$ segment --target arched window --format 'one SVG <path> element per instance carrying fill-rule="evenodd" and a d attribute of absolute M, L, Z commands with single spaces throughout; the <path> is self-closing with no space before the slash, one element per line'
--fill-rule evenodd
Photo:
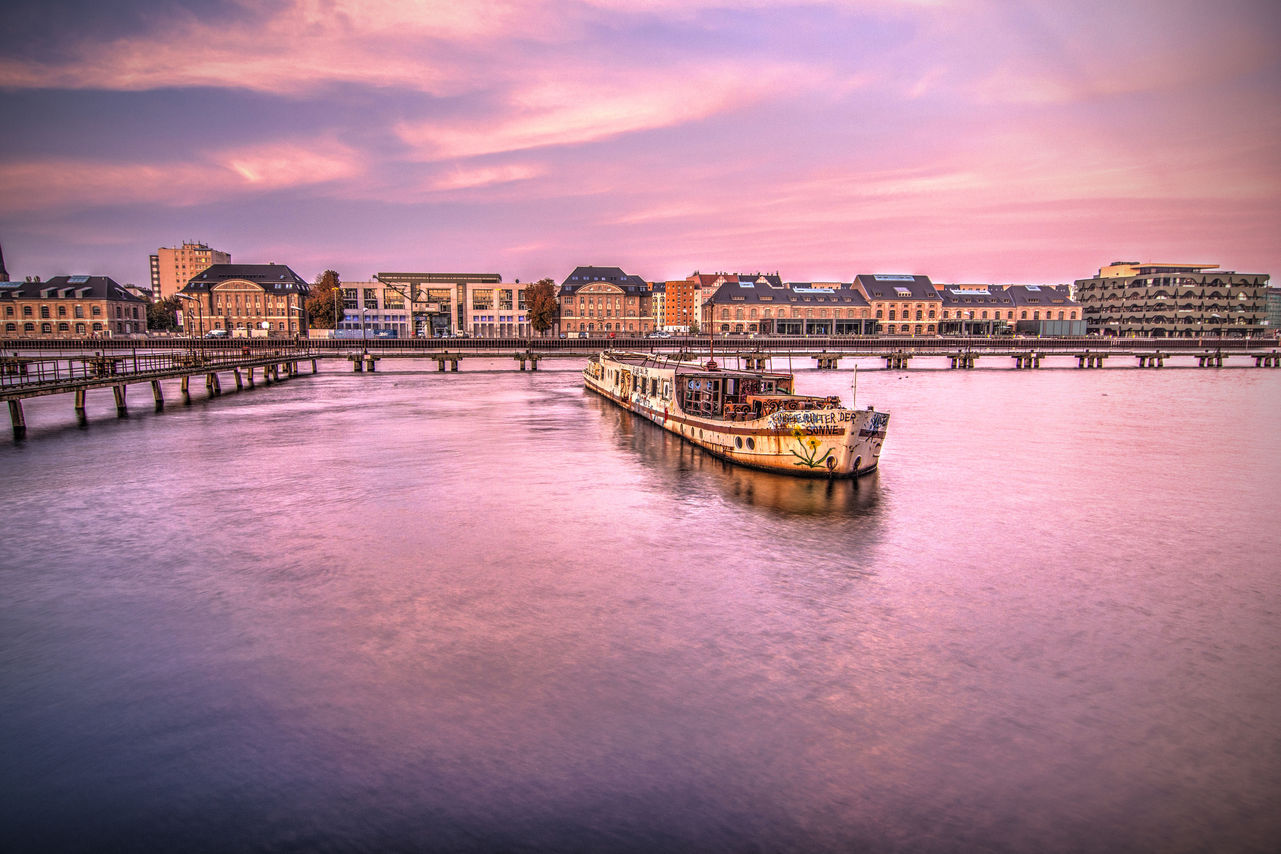
<path fill-rule="evenodd" d="M 50 307 L 47 305 L 42 305 L 40 308 L 40 316 L 43 318 L 50 318 Z"/>
<path fill-rule="evenodd" d="M 75 325 L 75 332 L 82 335 L 85 334 L 86 330 L 85 324 L 81 322 Z"/>
<path fill-rule="evenodd" d="M 29 317 L 33 316 L 33 311 L 31 305 L 23 305 L 23 317 Z"/>
<path fill-rule="evenodd" d="M 41 332 L 44 334 L 50 334 L 52 331 L 52 323 L 41 323 Z"/>
<path fill-rule="evenodd" d="M 17 324 L 12 322 L 10 322 L 5 325 L 6 332 L 16 332 Z"/>
<path fill-rule="evenodd" d="M 915 319 L 919 321 L 923 319 L 923 313 L 921 309 L 917 309 L 915 315 Z"/>
<path fill-rule="evenodd" d="M 890 308 L 888 318 L 890 320 L 896 320 L 897 318 L 896 310 Z"/>
<path fill-rule="evenodd" d="M 70 327 L 69 323 L 65 322 L 59 322 L 58 327 L 58 332 L 70 332 Z"/>
<path fill-rule="evenodd" d="M 1027 312 L 1026 310 L 1022 310 L 1020 319 L 1025 320 L 1027 319 Z"/>
<path fill-rule="evenodd" d="M 24 325 L 24 332 L 32 333 L 35 331 L 35 327 L 34 323 L 30 322 L 26 322 Z"/>
<path fill-rule="evenodd" d="M 727 308 L 723 308 L 721 314 L 721 319 L 728 320 L 730 316 L 729 309 Z"/>

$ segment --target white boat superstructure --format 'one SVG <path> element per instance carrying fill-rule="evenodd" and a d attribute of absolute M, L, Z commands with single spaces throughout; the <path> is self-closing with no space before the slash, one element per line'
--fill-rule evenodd
<path fill-rule="evenodd" d="M 819 397 L 794 394 L 794 375 L 782 372 L 722 368 L 710 359 L 705 362 L 639 353 L 606 351 L 592 358 L 583 373 L 586 387 L 720 457 L 750 467 L 795 475 L 836 478 L 854 477 L 876 470 L 889 419 L 888 413 L 844 408 L 838 397 Z"/>

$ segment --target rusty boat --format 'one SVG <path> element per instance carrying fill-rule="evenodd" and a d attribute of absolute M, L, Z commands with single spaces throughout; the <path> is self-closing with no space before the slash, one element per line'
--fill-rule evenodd
<path fill-rule="evenodd" d="M 793 373 L 721 367 L 713 358 L 660 355 L 607 350 L 591 357 L 583 373 L 587 388 L 721 458 L 756 469 L 809 477 L 852 478 L 876 470 L 889 419 L 889 413 L 845 408 L 837 395 L 825 397 L 795 394 Z"/>

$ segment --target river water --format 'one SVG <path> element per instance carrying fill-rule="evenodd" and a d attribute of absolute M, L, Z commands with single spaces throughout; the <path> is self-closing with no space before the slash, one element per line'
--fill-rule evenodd
<path fill-rule="evenodd" d="M 857 482 L 823 483 L 734 469 L 583 391 L 576 360 L 545 361 L 537 374 L 478 359 L 447 375 L 385 360 L 371 377 L 326 362 L 320 374 L 220 397 L 152 413 L 144 386 L 135 388 L 131 417 L 117 421 L 109 393 L 89 397 L 89 425 L 76 426 L 69 397 L 27 401 L 28 440 L 0 445 L 0 749 L 0 850 L 389 851 L 1273 851 L 1281 849 L 1281 511 L 1281 370 L 859 371 L 857 401 L 893 413 L 880 473 Z M 850 396 L 852 373 L 803 370 L 799 391 Z"/>

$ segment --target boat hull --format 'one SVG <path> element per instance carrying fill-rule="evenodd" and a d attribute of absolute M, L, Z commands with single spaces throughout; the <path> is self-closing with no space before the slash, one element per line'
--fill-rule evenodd
<path fill-rule="evenodd" d="M 682 411 L 673 395 L 662 393 L 676 382 L 674 369 L 614 362 L 605 354 L 584 371 L 585 387 L 617 405 L 645 418 L 714 455 L 743 466 L 795 476 L 825 478 L 853 478 L 876 470 L 889 419 L 888 413 L 832 407 L 801 409 L 782 409 L 760 417 L 737 420 L 725 420 Z"/>

